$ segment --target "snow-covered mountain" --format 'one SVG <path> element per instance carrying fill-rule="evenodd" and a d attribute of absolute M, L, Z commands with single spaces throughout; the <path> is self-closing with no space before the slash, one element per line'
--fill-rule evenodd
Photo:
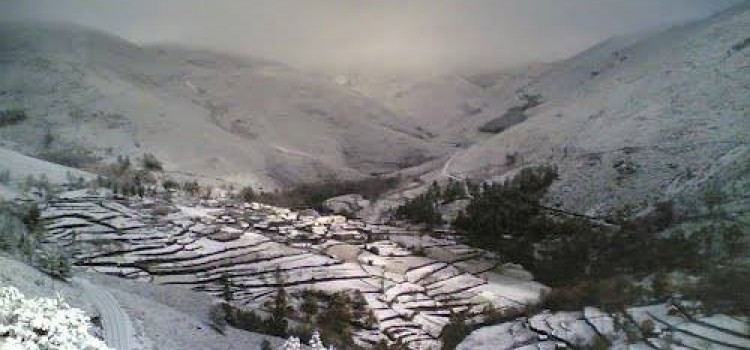
<path fill-rule="evenodd" d="M 149 151 L 163 161 L 167 170 L 271 188 L 332 177 L 355 178 L 374 173 L 388 173 L 419 164 L 405 174 L 424 176 L 422 183 L 450 177 L 479 180 L 498 179 L 529 164 L 556 163 L 562 176 L 554 185 L 548 202 L 581 212 L 602 216 L 623 205 L 642 207 L 659 200 L 690 198 L 712 184 L 742 185 L 747 171 L 750 94 L 748 90 L 748 34 L 750 30 L 750 5 L 744 3 L 709 18 L 658 31 L 612 38 L 564 62 L 534 65 L 487 74 L 384 74 L 365 72 L 304 73 L 280 63 L 171 46 L 144 47 L 89 29 L 63 24 L 3 24 L 0 29 L 0 107 L 25 107 L 30 117 L 22 123 L 0 128 L 0 145 L 29 155 L 83 148 L 106 160 L 121 154 L 139 155 Z M 522 117 L 507 110 L 526 105 L 528 96 L 539 96 L 541 105 L 529 104 Z M 505 130 L 495 134 L 478 131 L 491 120 Z"/>
<path fill-rule="evenodd" d="M 448 171 L 452 174 L 481 180 L 497 178 L 520 167 L 538 163 L 553 163 L 559 165 L 561 178 L 554 184 L 550 201 L 576 211 L 597 214 L 610 213 L 613 208 L 627 204 L 638 207 L 658 200 L 694 197 L 708 186 L 720 185 L 729 198 L 738 192 L 731 186 L 746 186 L 750 161 L 748 134 L 750 127 L 750 48 L 750 5 L 745 3 L 712 17 L 659 32 L 613 38 L 570 59 L 553 65 L 523 88 L 527 94 L 540 94 L 543 104 L 526 111 L 527 120 L 485 140 L 481 140 L 455 156 Z M 494 86 L 487 89 L 502 91 L 502 86 Z"/>
<path fill-rule="evenodd" d="M 5 146 L 33 155 L 49 147 L 63 151 L 67 148 L 80 147 L 92 151 L 99 157 L 111 158 L 119 154 L 137 155 L 149 151 L 164 161 L 167 169 L 193 173 L 207 177 L 254 183 L 269 187 L 336 176 L 346 178 L 359 177 L 374 172 L 390 171 L 427 160 L 443 153 L 408 123 L 376 102 L 319 76 L 303 73 L 279 63 L 174 47 L 141 47 L 119 38 L 85 28 L 65 24 L 16 23 L 0 25 L 0 106 L 24 108 L 30 117 L 27 122 L 2 128 L 0 136 Z M 43 145 L 46 134 L 53 135 L 52 142 Z"/>

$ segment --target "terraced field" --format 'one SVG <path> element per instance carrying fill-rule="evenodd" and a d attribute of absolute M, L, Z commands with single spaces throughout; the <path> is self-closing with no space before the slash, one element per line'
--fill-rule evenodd
<path fill-rule="evenodd" d="M 41 206 L 41 219 L 48 232 L 44 242 L 67 247 L 76 265 L 103 273 L 162 284 L 183 285 L 219 296 L 224 292 L 227 280 L 232 292 L 234 305 L 254 310 L 263 309 L 280 285 L 292 295 L 308 289 L 330 292 L 354 290 L 361 292 L 377 322 L 371 329 L 357 329 L 354 340 L 363 345 L 375 343 L 384 338 L 408 344 L 414 348 L 437 348 L 440 344 L 438 339 L 452 312 L 466 312 L 472 320 L 481 320 L 488 305 L 498 310 L 512 310 L 537 301 L 544 286 L 530 280 L 519 267 L 503 266 L 504 274 L 498 274 L 498 258 L 486 252 L 457 243 L 448 232 L 417 232 L 402 228 L 347 219 L 340 216 L 322 216 L 254 203 L 239 204 L 214 200 L 204 201 L 152 199 L 116 199 L 104 194 L 90 194 L 84 190 L 65 193 Z"/>
<path fill-rule="evenodd" d="M 742 317 L 732 317 L 724 315 L 698 316 L 693 315 L 681 307 L 669 304 L 658 304 L 649 306 L 631 308 L 614 314 L 605 313 L 596 308 L 589 307 L 579 312 L 560 312 L 556 313 L 544 312 L 531 317 L 480 329 L 471 334 L 457 349 L 461 350 L 486 350 L 580 348 L 649 349 L 750 349 L 750 336 L 747 329 L 748 318 Z"/>

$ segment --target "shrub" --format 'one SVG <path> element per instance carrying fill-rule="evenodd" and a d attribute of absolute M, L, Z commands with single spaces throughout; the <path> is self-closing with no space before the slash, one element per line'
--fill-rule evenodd
<path fill-rule="evenodd" d="M 85 166 L 93 164 L 101 160 L 90 151 L 78 145 L 71 145 L 63 149 L 54 150 L 48 149 L 43 151 L 37 155 L 40 158 L 50 162 L 75 168 L 81 168 Z"/>
<path fill-rule="evenodd" d="M 0 183 L 3 184 L 9 184 L 11 177 L 10 171 L 11 170 L 7 169 L 1 172 L 0 173 Z"/>
<path fill-rule="evenodd" d="M 218 303 L 211 306 L 209 310 L 209 318 L 211 322 L 211 326 L 217 331 L 223 335 L 226 330 L 228 324 L 227 317 L 226 307 L 223 305 Z"/>
<path fill-rule="evenodd" d="M 316 319 L 316 325 L 319 327 L 322 338 L 328 343 L 338 348 L 349 348 L 353 346 L 352 335 L 352 327 L 351 323 L 353 318 L 352 311 L 349 306 L 350 300 L 342 293 L 335 293 L 328 301 L 327 307 L 325 307 Z"/>
<path fill-rule="evenodd" d="M 151 214 L 155 216 L 164 216 L 168 215 L 172 212 L 172 208 L 168 207 L 170 206 L 160 205 L 162 206 L 158 206 L 154 207 L 151 211 Z"/>
<path fill-rule="evenodd" d="M 238 198 L 243 201 L 248 203 L 256 200 L 257 196 L 255 192 L 251 186 L 246 186 L 241 189 L 238 195 Z"/>
<path fill-rule="evenodd" d="M 2 204 L 0 207 L 0 250 L 8 251 L 13 250 L 18 247 L 23 238 L 28 235 L 28 230 L 17 207 L 13 207 Z"/>
<path fill-rule="evenodd" d="M 163 188 L 168 190 L 171 189 L 178 189 L 180 188 L 180 184 L 174 180 L 170 179 L 167 179 L 162 182 L 162 186 Z"/>
<path fill-rule="evenodd" d="M 189 194 L 194 196 L 200 193 L 201 188 L 197 181 L 188 181 L 182 184 L 182 190 Z"/>
<path fill-rule="evenodd" d="M 643 295 L 642 290 L 638 289 L 633 283 L 623 276 L 615 276 L 615 277 L 597 281 L 582 280 L 570 286 L 554 288 L 546 293 L 542 296 L 542 302 L 544 306 L 552 310 L 561 311 L 573 311 L 580 310 L 586 306 L 597 306 L 608 311 L 620 311 L 637 300 Z"/>
<path fill-rule="evenodd" d="M 163 170 L 163 166 L 161 161 L 156 158 L 157 157 L 150 153 L 146 153 L 143 155 L 142 164 L 143 168 L 150 171 L 161 171 Z"/>
<path fill-rule="evenodd" d="M 41 269 L 55 278 L 66 279 L 72 276 L 72 264 L 70 258 L 59 251 L 54 250 L 52 251 L 48 251 L 42 254 Z"/>
<path fill-rule="evenodd" d="M 640 326 L 640 330 L 645 336 L 649 336 L 653 333 L 655 329 L 655 325 L 653 320 L 651 319 L 645 319 L 641 322 Z"/>
<path fill-rule="evenodd" d="M 301 305 L 301 311 L 305 313 L 309 317 L 317 314 L 319 309 L 318 301 L 314 294 L 309 292 L 306 290 L 303 294 L 303 301 Z"/>
<path fill-rule="evenodd" d="M 744 267 L 719 267 L 708 271 L 704 277 L 696 284 L 683 289 L 684 294 L 687 299 L 700 300 L 703 304 L 706 311 L 710 313 L 723 313 L 733 315 L 745 315 L 750 314 L 750 293 L 747 293 L 747 286 L 750 286 L 750 268 Z"/>
<path fill-rule="evenodd" d="M 471 328 L 467 323 L 467 318 L 465 313 L 457 313 L 450 316 L 450 323 L 443 328 L 440 338 L 442 342 L 442 350 L 454 350 L 471 332 Z"/>
<path fill-rule="evenodd" d="M 0 111 L 0 127 L 8 126 L 17 124 L 27 119 L 27 114 L 24 109 L 16 108 L 11 108 L 13 109 L 8 109 Z"/>
<path fill-rule="evenodd" d="M 266 333 L 264 320 L 252 311 L 233 307 L 229 304 L 224 303 L 223 305 L 227 318 L 227 323 L 236 328 L 253 332 Z"/>

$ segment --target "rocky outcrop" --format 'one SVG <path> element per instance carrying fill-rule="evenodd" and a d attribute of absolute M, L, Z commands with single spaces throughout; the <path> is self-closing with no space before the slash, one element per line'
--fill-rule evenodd
<path fill-rule="evenodd" d="M 336 214 L 351 216 L 358 216 L 357 214 L 361 211 L 370 206 L 370 201 L 366 199 L 362 196 L 357 194 L 349 194 L 328 199 L 323 204 L 324 208 Z"/>

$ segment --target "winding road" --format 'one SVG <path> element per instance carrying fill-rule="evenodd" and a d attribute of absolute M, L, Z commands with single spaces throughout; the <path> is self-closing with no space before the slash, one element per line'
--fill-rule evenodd
<path fill-rule="evenodd" d="M 105 341 L 107 345 L 117 350 L 129 350 L 134 349 L 134 334 L 132 325 L 128 316 L 111 293 L 100 286 L 94 284 L 83 278 L 77 277 L 72 280 L 82 288 L 84 295 L 95 305 L 101 316 L 102 325 L 104 330 Z"/>

